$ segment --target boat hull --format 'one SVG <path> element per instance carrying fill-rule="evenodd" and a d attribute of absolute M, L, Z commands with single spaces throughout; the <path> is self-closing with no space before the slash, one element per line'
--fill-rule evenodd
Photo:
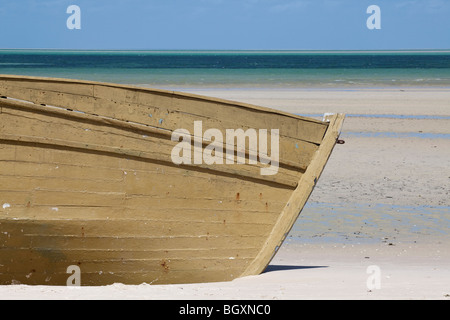
<path fill-rule="evenodd" d="M 335 144 L 344 116 L 338 114 L 326 122 L 294 116 L 268 109 L 222 100 L 179 93 L 84 81 L 5 76 L 0 81 L 0 148 L 0 284 L 67 285 L 72 279 L 73 272 L 79 272 L 80 285 L 137 284 L 144 283 L 159 284 L 225 281 L 262 272 L 280 246 L 307 200 Z M 265 163 L 239 163 L 237 149 L 233 163 L 174 163 L 172 155 L 180 140 L 173 139 L 173 131 L 182 128 L 194 132 L 194 121 L 202 121 L 203 132 L 209 128 L 280 129 L 280 161 L 276 174 L 260 175 Z M 199 146 L 208 146 L 208 142 L 202 139 Z M 194 155 L 196 143 L 193 138 L 192 145 Z M 243 157 L 252 152 L 248 148 Z"/>

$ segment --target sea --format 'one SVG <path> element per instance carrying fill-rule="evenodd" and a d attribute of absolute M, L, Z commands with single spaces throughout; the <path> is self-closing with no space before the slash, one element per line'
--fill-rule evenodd
<path fill-rule="evenodd" d="M 450 87 L 450 50 L 382 51 L 162 51 L 94 51 L 72 50 L 28 50 L 4 49 L 0 52 L 0 74 L 8 74 L 53 77 L 100 81 L 138 85 L 159 88 L 280 88 L 289 89 L 317 87 L 322 88 L 335 88 L 358 87 L 368 88 L 389 87 Z"/>

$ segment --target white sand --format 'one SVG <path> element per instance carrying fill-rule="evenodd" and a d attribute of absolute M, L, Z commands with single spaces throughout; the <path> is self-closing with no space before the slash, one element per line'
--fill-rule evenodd
<path fill-rule="evenodd" d="M 133 286 L 118 284 L 101 287 L 60 287 L 16 285 L 0 287 L 0 296 L 4 299 L 161 299 L 165 300 L 198 299 L 206 300 L 213 299 L 227 300 L 306 299 L 434 299 L 449 299 L 450 291 L 450 254 L 447 244 L 435 244 L 425 245 L 331 245 L 284 245 L 268 270 L 261 275 L 242 278 L 230 282 L 180 285 L 146 285 Z M 378 266 L 380 273 L 379 289 L 370 286 L 374 285 L 369 278 L 372 274 L 368 266 Z"/>
<path fill-rule="evenodd" d="M 337 145 L 321 178 L 308 203 L 311 207 L 304 210 L 296 225 L 307 228 L 303 234 L 295 228 L 270 265 L 268 271 L 260 275 L 238 279 L 233 282 L 183 285 L 129 286 L 117 284 L 111 286 L 74 288 L 37 286 L 0 286 L 0 299 L 308 299 L 450 299 L 450 195 L 450 138 L 404 136 L 398 137 L 368 137 L 350 134 L 361 132 L 388 132 L 450 134 L 450 119 L 413 119 L 347 118 L 342 135 L 347 143 L 343 145 Z M 328 112 L 343 112 L 351 114 L 389 114 L 450 116 L 450 89 L 398 89 L 344 90 L 190 90 L 190 92 L 241 101 L 280 109 L 288 112 L 314 114 Z M 380 271 L 380 288 L 369 287 L 367 281 L 372 274 L 367 273 L 367 268 L 373 265 Z M 332 210 L 322 210 L 319 215 L 314 208 L 315 204 L 341 208 L 337 214 Z M 331 235 L 331 240 L 346 235 L 338 241 L 331 241 L 324 235 Z"/>
<path fill-rule="evenodd" d="M 410 88 L 386 89 L 301 89 L 270 89 L 234 89 L 203 89 L 189 90 L 189 92 L 238 101 L 269 107 L 293 113 L 309 113 L 342 112 L 352 114 L 381 114 L 414 115 L 450 115 L 450 89 Z"/>

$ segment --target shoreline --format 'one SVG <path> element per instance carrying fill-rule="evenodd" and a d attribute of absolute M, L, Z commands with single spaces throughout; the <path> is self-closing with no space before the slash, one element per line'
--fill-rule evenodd
<path fill-rule="evenodd" d="M 288 90 L 271 89 L 251 90 L 234 89 L 229 88 L 224 90 L 218 89 L 204 90 L 200 89 L 182 90 L 185 92 L 210 96 L 262 106 L 296 114 L 312 114 L 335 113 L 364 114 L 422 115 L 435 116 L 450 116 L 450 89 L 410 89 L 406 90 L 394 89 L 372 89 L 330 90 L 325 89 L 315 90 L 302 89 Z"/>

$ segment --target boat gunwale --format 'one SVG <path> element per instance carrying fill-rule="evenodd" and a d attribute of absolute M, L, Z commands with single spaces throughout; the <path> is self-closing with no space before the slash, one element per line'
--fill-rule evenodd
<path fill-rule="evenodd" d="M 225 99 L 178 91 L 174 91 L 163 89 L 149 88 L 128 84 L 118 84 L 107 82 L 102 82 L 89 80 L 69 79 L 64 78 L 42 77 L 30 76 L 8 75 L 0 74 L 0 81 L 19 81 L 23 80 L 28 81 L 54 83 L 80 84 L 106 87 L 124 89 L 141 92 L 152 93 L 169 96 L 195 100 L 199 100 L 219 103 L 265 113 L 280 115 L 295 119 L 306 121 L 318 124 L 327 125 L 326 122 L 309 117 L 294 114 L 266 107 Z M 51 91 L 58 92 L 53 90 L 46 90 Z"/>

